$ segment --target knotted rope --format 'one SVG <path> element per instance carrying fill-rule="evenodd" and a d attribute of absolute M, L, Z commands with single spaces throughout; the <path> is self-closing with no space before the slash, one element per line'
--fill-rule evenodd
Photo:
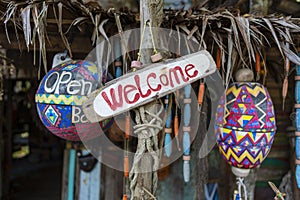
<path fill-rule="evenodd" d="M 139 173 L 143 173 L 148 172 L 144 169 L 141 169 L 140 163 L 141 159 L 146 153 L 150 155 L 153 160 L 152 177 L 153 175 L 152 187 L 152 191 L 154 195 L 156 193 L 158 178 L 157 172 L 159 165 L 159 155 L 160 155 L 159 151 L 158 138 L 157 133 L 162 130 L 163 120 L 159 117 L 163 110 L 162 102 L 160 101 L 161 106 L 158 111 L 150 112 L 150 109 L 146 109 L 142 106 L 135 110 L 136 117 L 135 118 L 137 125 L 133 126 L 133 133 L 137 135 L 138 141 L 137 150 L 134 157 L 132 168 L 129 175 L 130 183 L 131 196 L 131 200 L 135 199 L 134 198 L 134 192 L 137 186 L 141 194 L 145 194 L 145 190 L 143 185 L 138 184 L 138 179 Z M 153 198 L 153 195 L 150 195 L 150 198 Z"/>

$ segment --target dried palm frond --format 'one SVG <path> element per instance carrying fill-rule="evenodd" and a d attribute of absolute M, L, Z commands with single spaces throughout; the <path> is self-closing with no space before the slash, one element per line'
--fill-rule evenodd
<path fill-rule="evenodd" d="M 30 16 L 31 6 L 27 6 L 23 9 L 21 9 L 21 15 L 23 26 L 24 37 L 28 51 L 29 51 L 29 46 L 31 42 L 31 31 Z"/>
<path fill-rule="evenodd" d="M 45 72 L 47 72 L 47 67 L 46 48 L 46 39 L 45 41 L 46 33 L 46 22 L 48 7 L 49 6 L 44 3 L 43 3 L 40 12 L 38 6 L 36 5 L 33 6 L 32 14 L 34 25 L 32 41 L 32 42 L 35 47 L 35 39 L 36 35 L 38 37 L 39 45 L 39 69 L 38 78 L 40 78 L 40 73 L 41 63 L 43 63 Z"/>
<path fill-rule="evenodd" d="M 181 32 L 186 35 L 188 40 L 196 42 L 199 46 L 199 49 L 208 49 L 213 55 L 219 49 L 222 61 L 221 65 L 225 81 L 228 85 L 231 75 L 237 68 L 246 67 L 254 70 L 255 54 L 258 53 L 262 58 L 264 49 L 271 47 L 276 47 L 283 60 L 288 59 L 291 63 L 300 64 L 300 60 L 296 52 L 295 44 L 293 40 L 294 36 L 300 34 L 299 20 L 280 15 L 256 16 L 248 14 L 242 15 L 236 10 L 230 11 L 225 9 L 214 11 L 210 11 L 202 7 L 201 9 L 192 11 L 182 11 L 166 10 L 161 27 L 177 30 L 176 27 L 179 27 Z M 36 0 L 27 2 L 15 3 L 9 1 L 1 3 L 0 9 L 3 9 L 6 4 L 6 10 L 0 10 L 0 13 L 4 13 L 3 20 L 5 28 L 10 20 L 15 26 L 24 32 L 26 47 L 31 39 L 31 45 L 36 46 L 35 39 L 37 37 L 44 66 L 46 66 L 46 45 L 47 29 L 46 22 L 48 5 L 52 5 L 55 17 L 57 21 L 59 33 L 66 47 L 71 54 L 71 46 L 68 41 L 66 36 L 72 27 L 88 23 L 91 33 L 91 40 L 95 45 L 100 35 L 99 28 L 101 22 L 108 19 L 112 22 L 116 21 L 114 13 L 118 13 L 120 21 L 124 30 L 134 27 L 138 27 L 140 22 L 136 16 L 137 14 L 124 9 L 120 11 L 113 9 L 107 10 L 103 10 L 99 4 L 92 4 L 85 1 L 74 0 L 70 1 L 60 0 Z M 63 30 L 62 21 L 64 17 L 63 9 L 71 10 L 73 17 L 72 22 L 68 29 Z M 30 38 L 31 29 L 27 20 L 33 21 L 34 27 L 32 31 L 32 37 Z M 28 12 L 32 13 L 31 19 L 28 19 Z M 9 41 L 10 41 L 9 35 L 6 28 L 6 34 Z M 117 24 L 112 29 L 117 30 Z M 18 23 L 23 22 L 23 27 Z M 109 26 L 114 26 L 111 22 Z M 21 13 L 21 19 L 18 18 Z"/>

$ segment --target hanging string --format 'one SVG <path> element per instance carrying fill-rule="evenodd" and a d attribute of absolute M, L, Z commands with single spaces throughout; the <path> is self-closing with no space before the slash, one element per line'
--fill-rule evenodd
<path fill-rule="evenodd" d="M 177 57 L 180 57 L 181 55 L 181 51 L 180 53 L 181 47 L 181 37 L 179 29 L 179 27 L 180 26 L 176 25 L 177 34 L 178 38 L 178 46 L 177 53 Z"/>
<path fill-rule="evenodd" d="M 128 45 L 124 36 L 122 25 L 120 19 L 120 15 L 116 13 L 114 13 L 115 19 L 117 26 L 120 37 L 121 45 L 122 49 L 122 55 L 126 54 L 125 55 L 124 57 L 123 55 L 123 73 L 127 73 L 128 72 L 127 63 L 127 57 L 130 62 L 132 61 L 132 60 L 129 53 L 128 46 Z M 123 54 L 123 52 L 124 52 L 126 53 Z M 123 49 L 124 47 L 124 51 Z"/>
<path fill-rule="evenodd" d="M 138 61 L 140 61 L 141 57 L 142 45 L 143 45 L 144 35 L 147 24 L 149 20 L 147 20 L 144 24 L 144 26 L 142 32 L 140 43 L 139 50 L 140 51 L 136 54 L 138 55 L 137 60 Z"/>
<path fill-rule="evenodd" d="M 234 199 L 238 200 L 242 200 L 243 199 L 242 196 L 243 193 L 244 200 L 247 200 L 247 194 L 246 185 L 244 183 L 244 178 L 240 177 L 236 177 L 236 179 L 237 183 L 236 181 L 238 188 L 238 193 L 235 193 L 234 195 Z"/>
<path fill-rule="evenodd" d="M 156 50 L 154 39 L 154 36 L 152 30 L 152 26 L 149 20 L 147 24 L 149 25 L 149 26 L 151 38 L 153 47 L 153 51 L 155 55 L 156 54 L 159 52 Z"/>

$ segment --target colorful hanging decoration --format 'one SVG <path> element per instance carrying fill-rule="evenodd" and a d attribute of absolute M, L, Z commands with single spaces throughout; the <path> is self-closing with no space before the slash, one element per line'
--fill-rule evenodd
<path fill-rule="evenodd" d="M 164 145 L 165 153 L 167 157 L 171 157 L 170 156 L 172 152 L 172 140 L 171 136 L 172 132 L 172 125 L 171 127 L 172 119 L 172 111 L 170 107 L 170 111 L 168 108 L 169 104 L 169 95 L 167 95 L 165 99 L 165 114 L 167 115 L 165 127 L 165 132 Z"/>
<path fill-rule="evenodd" d="M 178 109 L 178 104 L 179 104 L 177 99 L 179 96 L 179 91 L 178 89 L 175 93 L 175 105 L 176 103 L 175 109 L 174 124 L 173 123 L 174 129 L 174 136 L 176 140 L 177 148 L 178 151 L 182 151 L 181 150 L 179 142 L 179 124 Z"/>
<path fill-rule="evenodd" d="M 183 122 L 184 126 L 183 127 L 183 170 L 184 180 L 185 182 L 189 182 L 190 178 L 190 144 L 191 146 L 190 137 L 190 133 L 191 129 L 190 125 L 191 119 L 191 105 L 190 105 L 192 100 L 191 99 L 191 85 L 188 85 L 184 87 L 184 105 Z"/>
<path fill-rule="evenodd" d="M 201 81 L 199 86 L 198 93 L 198 110 L 201 111 L 202 106 L 204 98 L 205 89 L 205 85 L 204 81 Z"/>
<path fill-rule="evenodd" d="M 296 112 L 296 120 L 295 145 L 295 150 L 296 158 L 295 163 L 296 161 L 296 166 L 295 175 L 298 187 L 299 189 L 300 187 L 300 67 L 298 64 L 296 67 L 296 74 L 295 79 L 296 83 L 295 88 L 295 98 L 296 102 L 295 106 Z"/>
<path fill-rule="evenodd" d="M 220 100 L 216 115 L 215 130 L 217 139 L 217 143 L 222 156 L 232 167 L 232 172 L 239 178 L 247 177 L 251 169 L 261 164 L 268 154 L 274 139 L 276 129 L 275 116 L 272 100 L 266 88 L 261 84 L 254 82 L 249 82 L 254 79 L 248 79 L 241 75 L 242 79 L 238 78 L 237 82 L 230 85 Z M 243 179 L 240 179 L 237 184 L 243 187 Z M 249 69 L 243 69 L 246 74 L 250 74 Z M 252 78 L 255 76 L 247 76 Z M 241 193 L 239 190 L 239 194 L 241 197 Z"/>
<path fill-rule="evenodd" d="M 50 70 L 42 80 L 36 94 L 35 99 L 39 116 L 46 128 L 55 135 L 67 140 L 74 141 L 79 141 L 80 139 L 77 131 L 83 132 L 82 137 L 93 138 L 99 134 L 99 123 L 89 123 L 81 109 L 82 102 L 86 99 L 86 96 L 98 88 L 98 77 L 97 68 L 95 64 L 91 62 L 82 60 L 76 61 L 73 60 L 66 62 L 59 65 Z M 111 119 L 100 122 L 100 126 L 105 130 L 111 125 Z"/>
<path fill-rule="evenodd" d="M 244 82 L 237 82 L 230 85 L 226 92 L 226 97 L 223 96 L 218 107 L 216 125 L 217 141 L 222 155 L 227 161 L 227 162 L 233 166 L 241 168 L 250 169 L 260 165 L 269 152 L 273 141 L 276 129 L 275 120 L 275 116 L 272 101 L 265 87 L 258 83 Z"/>

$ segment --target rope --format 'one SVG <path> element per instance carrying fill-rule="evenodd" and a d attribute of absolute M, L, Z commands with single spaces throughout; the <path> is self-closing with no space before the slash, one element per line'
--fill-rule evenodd
<path fill-rule="evenodd" d="M 137 135 L 138 141 L 137 150 L 135 154 L 132 166 L 129 176 L 130 181 L 131 199 L 132 200 L 134 199 L 134 192 L 138 186 L 138 191 L 140 191 L 140 194 L 145 194 L 145 189 L 143 186 L 138 184 L 138 179 L 139 173 L 143 172 L 146 170 L 141 168 L 139 164 L 143 156 L 147 153 L 150 155 L 153 160 L 153 175 L 152 173 L 153 179 L 152 184 L 153 194 L 156 193 L 158 180 L 157 170 L 159 166 L 159 150 L 157 133 L 163 128 L 162 126 L 163 122 L 160 118 L 160 115 L 163 111 L 163 106 L 161 106 L 158 112 L 151 112 L 147 110 L 143 107 L 139 107 L 138 109 L 134 110 L 136 115 L 135 119 L 137 124 L 132 128 L 134 129 L 133 133 Z M 149 191 L 146 192 L 149 196 Z M 154 196 L 151 194 L 152 199 Z M 162 102 L 159 103 L 162 105 Z"/>
<path fill-rule="evenodd" d="M 154 36 L 152 30 L 152 26 L 150 22 L 150 20 L 147 24 L 149 25 L 151 38 L 153 47 L 153 50 L 154 54 L 157 54 L 158 52 L 156 49 L 154 40 Z"/>
<path fill-rule="evenodd" d="M 137 54 L 138 56 L 137 61 L 140 61 L 141 57 L 142 45 L 143 43 L 145 30 L 148 22 L 148 20 L 147 20 L 144 25 L 142 32 L 141 38 L 140 42 L 139 51 Z"/>
<path fill-rule="evenodd" d="M 246 185 L 244 183 L 244 178 L 240 177 L 238 177 L 236 178 L 238 187 L 238 193 L 240 197 L 240 200 L 242 200 L 242 195 L 241 195 L 242 193 L 242 189 L 244 193 L 244 200 L 247 200 L 247 192 Z"/>

